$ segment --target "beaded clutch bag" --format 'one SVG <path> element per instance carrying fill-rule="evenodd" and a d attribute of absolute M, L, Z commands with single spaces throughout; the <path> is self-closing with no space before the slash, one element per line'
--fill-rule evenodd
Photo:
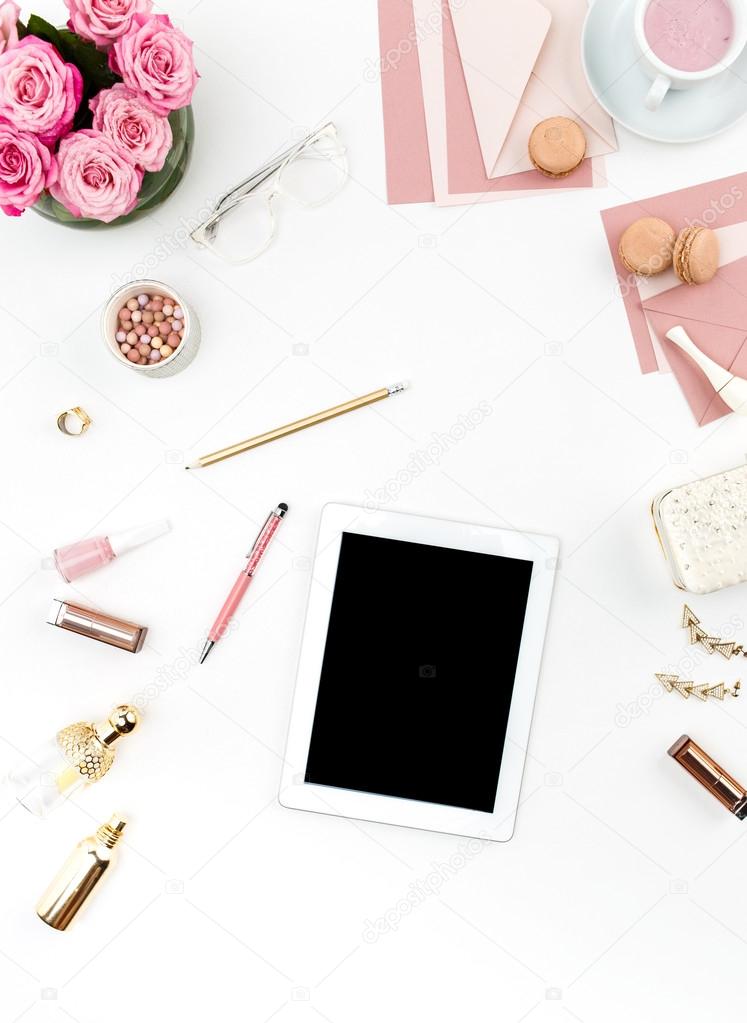
<path fill-rule="evenodd" d="M 664 492 L 653 501 L 652 512 L 656 531 L 677 588 L 696 594 L 709 593 L 747 580 L 747 466 L 742 466 Z"/>

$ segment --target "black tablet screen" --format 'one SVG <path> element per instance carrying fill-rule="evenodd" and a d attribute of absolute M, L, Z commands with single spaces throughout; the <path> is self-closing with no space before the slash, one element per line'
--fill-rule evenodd
<path fill-rule="evenodd" d="M 344 532 L 342 542 L 305 777 L 306 782 L 493 812 L 533 564 L 529 561 Z"/>

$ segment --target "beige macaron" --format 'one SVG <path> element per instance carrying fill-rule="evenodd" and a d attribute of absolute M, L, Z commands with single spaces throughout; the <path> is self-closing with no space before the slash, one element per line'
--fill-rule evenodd
<path fill-rule="evenodd" d="M 719 244 L 717 236 L 711 229 L 698 226 L 690 226 L 683 229 L 678 236 L 674 250 L 674 269 L 680 279 L 690 285 L 699 285 L 711 281 L 716 275 L 719 265 Z"/>
<path fill-rule="evenodd" d="M 535 168 L 546 176 L 557 179 L 565 177 L 578 168 L 586 155 L 586 138 L 580 126 L 570 118 L 560 116 L 541 121 L 533 130 L 529 140 L 529 156 Z"/>
<path fill-rule="evenodd" d="M 651 276 L 662 272 L 672 266 L 676 232 L 667 222 L 655 217 L 644 217 L 632 223 L 621 236 L 618 248 L 620 260 L 629 272 L 645 276 Z"/>

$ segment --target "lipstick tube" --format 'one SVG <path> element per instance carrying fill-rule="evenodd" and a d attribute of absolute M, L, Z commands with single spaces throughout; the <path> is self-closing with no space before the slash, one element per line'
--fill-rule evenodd
<path fill-rule="evenodd" d="M 668 754 L 672 757 L 722 804 L 728 810 L 740 820 L 744 820 L 747 815 L 747 790 L 741 785 L 687 735 L 683 735 L 668 749 Z"/>
<path fill-rule="evenodd" d="M 54 599 L 47 617 L 47 623 L 55 626 L 127 651 L 131 653 L 137 653 L 142 649 L 147 633 L 147 627 L 108 615 L 102 612 L 58 599 Z"/>

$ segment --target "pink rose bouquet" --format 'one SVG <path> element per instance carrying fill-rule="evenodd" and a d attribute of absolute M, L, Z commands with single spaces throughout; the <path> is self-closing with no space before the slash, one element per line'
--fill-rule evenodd
<path fill-rule="evenodd" d="M 0 0 L 0 210 L 13 217 L 50 195 L 75 218 L 92 218 L 108 224 L 134 210 L 146 178 L 152 184 L 148 200 L 181 157 L 166 161 L 174 145 L 173 117 L 191 102 L 198 76 L 194 65 L 191 40 L 164 15 L 152 15 L 152 0 L 64 0 L 70 16 L 66 28 L 57 28 L 34 14 L 24 24 L 15 0 Z"/>
<path fill-rule="evenodd" d="M 55 183 L 57 176 L 57 161 L 48 148 L 34 135 L 17 129 L 7 122 L 0 121 L 0 207 L 9 216 L 19 216 L 26 207 L 35 203 L 43 191 Z"/>
<path fill-rule="evenodd" d="M 88 129 L 72 133 L 61 141 L 57 157 L 58 165 L 58 178 L 50 187 L 51 194 L 76 216 L 88 217 L 108 223 L 120 216 L 128 214 L 135 206 L 142 181 L 142 172 L 112 140 L 99 131 Z"/>
<path fill-rule="evenodd" d="M 133 16 L 131 30 L 116 41 L 110 53 L 110 64 L 115 72 L 120 74 L 125 84 L 142 95 L 157 113 L 166 114 L 189 104 L 197 81 L 192 54 L 192 42 L 163 15 L 138 15 Z"/>
<path fill-rule="evenodd" d="M 18 42 L 18 37 L 17 24 L 20 13 L 20 9 L 17 4 L 10 0 L 4 0 L 0 5 L 0 54 L 2 54 L 8 45 L 13 45 Z"/>
<path fill-rule="evenodd" d="M 0 115 L 20 129 L 36 134 L 42 143 L 53 144 L 70 130 L 83 90 L 82 77 L 77 67 L 64 61 L 52 45 L 32 35 L 28 35 L 9 47 L 0 56 Z"/>
<path fill-rule="evenodd" d="M 152 7 L 151 0 L 64 0 L 70 14 L 69 24 L 72 30 L 82 37 L 95 43 L 97 47 L 106 48 L 129 31 L 134 14 L 141 12 L 149 12 Z"/>
<path fill-rule="evenodd" d="M 90 107 L 93 112 L 93 128 L 108 136 L 112 141 L 146 171 L 157 171 L 162 168 L 172 144 L 172 131 L 167 117 L 155 113 L 139 94 L 132 91 L 124 84 L 116 84 L 110 89 L 102 91 L 90 101 Z"/>

